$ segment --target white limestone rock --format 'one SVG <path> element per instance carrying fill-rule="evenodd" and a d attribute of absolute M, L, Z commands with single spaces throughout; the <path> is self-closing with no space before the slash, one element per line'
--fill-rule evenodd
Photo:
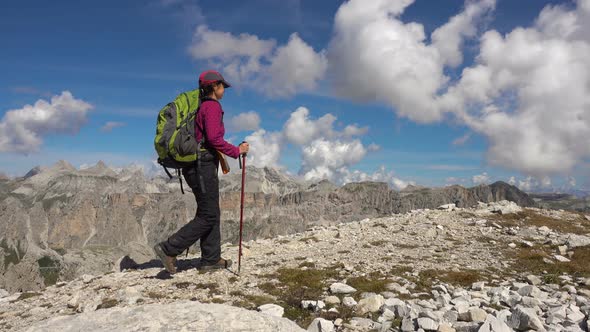
<path fill-rule="evenodd" d="M 320 300 L 316 301 L 310 300 L 303 300 L 302 302 L 301 300 L 301 305 L 302 309 L 306 309 L 316 311 L 318 311 L 325 308 L 326 306 L 324 302 Z"/>
<path fill-rule="evenodd" d="M 557 261 L 562 262 L 570 262 L 571 260 L 561 255 L 554 255 L 554 257 Z"/>
<path fill-rule="evenodd" d="M 371 313 L 379 311 L 382 306 L 384 305 L 385 301 L 382 295 L 375 295 L 367 298 L 361 299 L 358 303 L 358 311 L 362 314 L 366 313 L 371 312 Z"/>
<path fill-rule="evenodd" d="M 342 304 L 347 307 L 353 307 L 357 305 L 358 304 L 356 300 L 355 302 L 355 299 L 351 297 L 344 297 L 342 301 Z"/>
<path fill-rule="evenodd" d="M 334 332 L 335 328 L 334 323 L 328 320 L 321 318 L 317 318 L 312 321 L 312 323 L 308 326 L 307 331 L 310 332 Z"/>
<path fill-rule="evenodd" d="M 482 309 L 478 308 L 470 308 L 468 312 L 469 316 L 468 317 L 468 321 L 473 322 L 484 322 L 488 316 L 487 312 Z"/>
<path fill-rule="evenodd" d="M 439 324 L 439 323 L 434 320 L 430 318 L 424 317 L 417 319 L 417 323 L 419 327 L 425 330 L 438 330 Z"/>
<path fill-rule="evenodd" d="M 542 282 L 542 280 L 538 277 L 534 275 L 528 275 L 526 278 L 529 283 L 535 286 L 541 284 Z"/>
<path fill-rule="evenodd" d="M 326 296 L 328 297 L 324 298 L 324 302 L 327 304 L 336 305 L 341 303 L 340 299 L 336 296 Z"/>
<path fill-rule="evenodd" d="M 151 304 L 129 307 L 117 307 L 71 316 L 59 316 L 35 323 L 23 331 L 29 332 L 56 331 L 64 332 L 85 331 L 91 332 L 106 331 L 154 331 L 158 330 L 177 331 L 185 330 L 196 331 L 224 331 L 245 330 L 265 332 L 284 331 L 298 332 L 303 330 L 293 322 L 287 319 L 272 316 L 240 308 L 220 304 L 202 303 L 190 301 L 180 301 L 167 304 Z"/>
<path fill-rule="evenodd" d="M 357 291 L 356 289 L 346 284 L 342 283 L 335 283 L 330 286 L 330 292 L 334 294 L 348 294 L 353 293 Z"/>
<path fill-rule="evenodd" d="M 534 309 L 524 307 L 519 305 L 515 309 L 512 313 L 509 323 L 510 327 L 511 327 L 517 330 L 527 330 L 531 329 L 544 331 L 544 327 L 541 321 L 537 315 Z"/>
<path fill-rule="evenodd" d="M 569 234 L 566 243 L 569 249 L 573 249 L 579 247 L 585 246 L 589 246 L 590 244 L 590 238 L 589 236 L 574 234 Z"/>
<path fill-rule="evenodd" d="M 508 325 L 506 323 L 499 319 L 491 315 L 488 315 L 484 322 L 484 324 L 480 327 L 479 332 L 508 332 L 512 331 Z"/>
<path fill-rule="evenodd" d="M 276 317 L 283 317 L 284 313 L 284 308 L 278 305 L 274 304 L 265 304 L 258 307 L 258 311 L 262 313 L 270 315 Z"/>

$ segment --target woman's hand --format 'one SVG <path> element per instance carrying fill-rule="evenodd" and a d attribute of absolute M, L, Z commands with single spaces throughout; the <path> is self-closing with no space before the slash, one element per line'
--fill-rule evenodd
<path fill-rule="evenodd" d="M 240 155 L 241 154 L 245 154 L 249 152 L 249 143 L 245 142 L 242 142 L 239 146 Z"/>

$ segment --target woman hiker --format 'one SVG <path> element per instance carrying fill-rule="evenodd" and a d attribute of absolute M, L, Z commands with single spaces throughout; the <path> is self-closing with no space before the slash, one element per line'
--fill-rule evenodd
<path fill-rule="evenodd" d="M 198 167 L 185 168 L 182 172 L 186 182 L 191 188 L 197 203 L 196 217 L 166 240 L 155 245 L 154 250 L 168 272 L 172 274 L 176 272 L 176 256 L 183 252 L 198 240 L 200 240 L 201 256 L 201 263 L 199 269 L 206 270 L 227 268 L 231 266 L 231 260 L 221 258 L 219 189 L 218 168 L 219 159 L 217 151 L 235 159 L 249 151 L 248 143 L 242 143 L 237 147 L 224 140 L 225 129 L 223 122 L 223 111 L 220 103 L 225 91 L 230 85 L 218 71 L 209 70 L 202 73 L 199 77 L 199 87 L 202 98 L 195 122 L 196 141 L 200 141 L 204 134 L 205 143 L 200 155 Z M 201 127 L 205 133 L 201 132 Z"/>

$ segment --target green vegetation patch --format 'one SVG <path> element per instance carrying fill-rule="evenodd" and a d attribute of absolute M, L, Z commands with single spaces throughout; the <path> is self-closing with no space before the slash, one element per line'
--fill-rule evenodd
<path fill-rule="evenodd" d="M 366 292 L 370 292 L 378 294 L 387 290 L 386 285 L 392 282 L 392 280 L 384 276 L 380 272 L 375 272 L 365 276 L 350 278 L 347 280 L 347 284 L 356 289 L 359 293 Z"/>
<path fill-rule="evenodd" d="M 590 231 L 590 223 L 580 214 L 578 218 L 574 220 L 566 220 L 558 219 L 540 214 L 533 210 L 525 209 L 523 211 L 516 213 L 504 215 L 494 215 L 488 218 L 493 220 L 504 226 L 510 227 L 521 226 L 531 226 L 540 227 L 545 226 L 555 231 L 562 233 L 584 234 Z"/>
<path fill-rule="evenodd" d="M 279 281 L 275 283 L 268 282 L 259 284 L 259 289 L 277 298 L 273 302 L 285 308 L 285 317 L 294 321 L 300 326 L 306 328 L 316 316 L 312 311 L 301 308 L 301 301 L 306 300 L 314 300 L 321 299 L 328 286 L 329 281 L 338 277 L 339 266 L 335 266 L 324 269 L 311 269 L 303 270 L 296 268 L 280 268 L 273 274 L 265 276 Z"/>
<path fill-rule="evenodd" d="M 512 268 L 517 272 L 524 273 L 540 274 L 547 272 L 544 276 L 545 281 L 553 283 L 557 280 L 557 276 L 566 273 L 575 277 L 590 277 L 590 246 L 579 247 L 574 249 L 574 253 L 569 262 L 563 262 L 555 261 L 552 257 L 553 248 L 549 246 L 544 246 L 540 248 L 521 248 L 510 256 L 513 260 Z M 546 259 L 550 260 L 554 263 L 546 263 Z"/>
<path fill-rule="evenodd" d="M 457 286 L 466 287 L 470 286 L 476 282 L 488 280 L 488 276 L 482 273 L 482 271 L 468 269 L 460 271 L 445 271 L 431 269 L 420 272 L 417 278 L 412 281 L 416 284 L 416 291 L 425 292 L 430 292 L 431 288 L 438 283 L 445 283 Z"/>

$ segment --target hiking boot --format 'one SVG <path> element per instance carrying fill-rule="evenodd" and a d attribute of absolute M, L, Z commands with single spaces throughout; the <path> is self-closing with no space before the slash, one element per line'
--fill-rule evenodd
<path fill-rule="evenodd" d="M 159 259 L 160 259 L 165 269 L 171 274 L 173 274 L 177 272 L 176 267 L 176 257 L 166 255 L 162 248 L 160 244 L 158 243 L 153 247 L 154 251 Z"/>
<path fill-rule="evenodd" d="M 204 271 L 222 269 L 226 269 L 232 266 L 232 261 L 228 259 L 227 260 L 222 258 L 216 263 L 212 264 L 203 264 L 198 267 L 198 269 Z"/>

